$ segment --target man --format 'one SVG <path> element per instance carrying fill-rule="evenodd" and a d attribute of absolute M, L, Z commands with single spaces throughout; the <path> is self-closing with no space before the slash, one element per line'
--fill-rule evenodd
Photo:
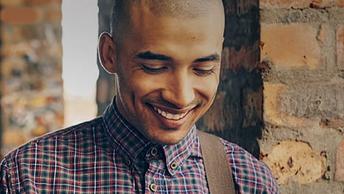
<path fill-rule="evenodd" d="M 127 193 L 209 193 L 199 139 L 194 124 L 210 107 L 214 99 L 219 82 L 221 54 L 224 28 L 224 9 L 221 0 L 117 0 L 114 7 L 113 28 L 112 34 L 102 33 L 99 43 L 99 54 L 102 65 L 110 73 L 115 75 L 117 83 L 117 94 L 112 104 L 108 107 L 103 116 L 82 124 L 55 132 L 36 139 L 17 149 L 5 157 L 1 166 L 2 181 L 1 186 L 3 192 L 14 193 Z M 227 159 L 226 163 L 231 167 L 236 193 L 278 193 L 276 183 L 267 167 L 237 145 L 222 140 Z"/>

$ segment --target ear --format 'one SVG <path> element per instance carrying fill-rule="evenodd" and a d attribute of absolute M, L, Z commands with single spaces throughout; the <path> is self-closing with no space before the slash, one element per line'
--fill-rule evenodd
<path fill-rule="evenodd" d="M 109 73 L 112 74 L 116 73 L 116 46 L 114 42 L 113 41 L 111 34 L 107 32 L 104 32 L 99 36 L 98 51 L 99 60 L 104 69 Z"/>

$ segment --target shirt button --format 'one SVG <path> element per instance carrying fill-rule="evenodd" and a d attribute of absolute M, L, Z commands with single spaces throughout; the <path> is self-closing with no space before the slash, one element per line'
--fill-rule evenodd
<path fill-rule="evenodd" d="M 153 147 L 150 151 L 152 157 L 156 157 L 158 155 L 158 151 L 156 147 Z"/>
<path fill-rule="evenodd" d="M 131 161 L 129 159 L 127 160 L 126 161 L 127 166 L 130 166 L 131 165 Z"/>
<path fill-rule="evenodd" d="M 157 191 L 157 185 L 153 183 L 152 182 L 149 186 L 150 191 L 155 192 Z"/>
<path fill-rule="evenodd" d="M 170 164 L 170 168 L 173 170 L 175 170 L 177 167 L 177 163 L 173 162 Z"/>

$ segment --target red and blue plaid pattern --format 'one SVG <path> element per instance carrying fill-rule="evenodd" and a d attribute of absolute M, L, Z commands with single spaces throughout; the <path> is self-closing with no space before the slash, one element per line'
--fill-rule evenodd
<path fill-rule="evenodd" d="M 158 145 L 151 142 L 135 129 L 120 116 L 114 105 L 110 105 L 103 116 L 82 124 L 48 134 L 32 141 L 9 153 L 1 163 L 1 174 L 0 193 L 7 193 L 144 193 L 208 193 L 208 189 L 204 169 L 200 146 L 195 127 L 193 127 L 185 138 L 176 145 Z M 268 168 L 262 163 L 238 146 L 223 140 L 228 157 L 228 161 L 232 168 L 237 193 L 278 193 L 277 185 Z"/>

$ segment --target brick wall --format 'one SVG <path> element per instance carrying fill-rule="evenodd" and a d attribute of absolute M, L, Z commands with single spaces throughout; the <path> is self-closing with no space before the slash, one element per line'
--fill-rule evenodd
<path fill-rule="evenodd" d="M 63 122 L 62 77 L 61 79 L 62 67 L 61 24 L 61 0 L 1 0 L 0 7 L 0 24 L 1 40 L 0 44 L 1 54 L 1 83 L 0 87 L 1 99 L 1 113 L 2 153 L 4 153 L 33 137 L 44 133 L 50 130 L 60 128 Z"/>
<path fill-rule="evenodd" d="M 344 192 L 344 108 L 344 1 L 340 0 L 302 0 L 298 1 L 284 0 L 260 0 L 261 28 L 261 64 L 263 68 L 264 98 L 264 114 L 265 128 L 261 144 L 261 157 L 270 167 L 281 185 L 282 193 L 309 193 L 316 194 L 325 193 L 338 194 Z"/>

